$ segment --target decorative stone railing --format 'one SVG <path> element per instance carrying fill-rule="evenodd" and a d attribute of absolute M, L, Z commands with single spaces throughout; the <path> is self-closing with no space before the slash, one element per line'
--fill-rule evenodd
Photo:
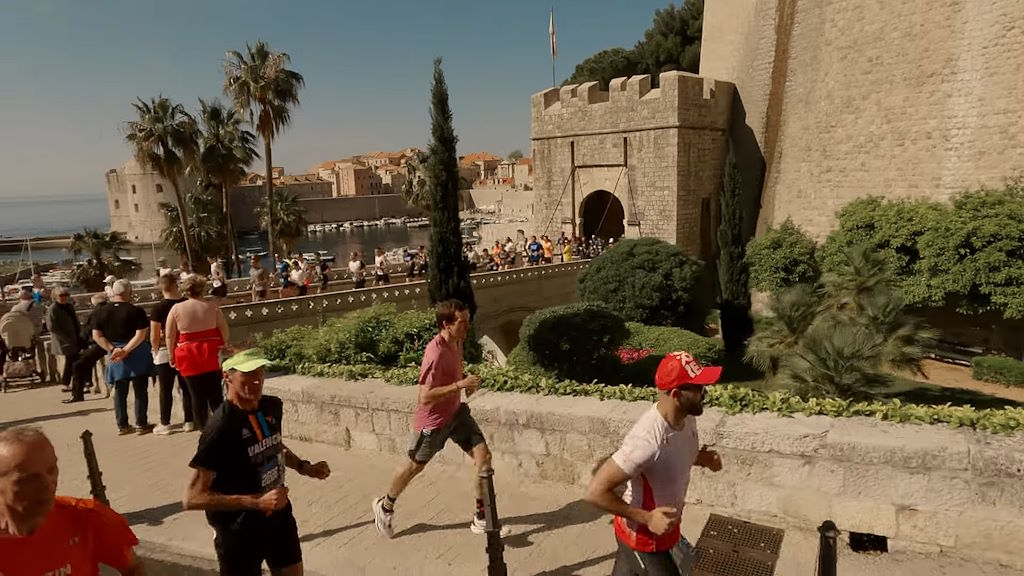
<path fill-rule="evenodd" d="M 578 273 L 589 265 L 588 260 L 475 274 L 471 277 L 478 308 L 476 323 L 480 335 L 489 334 L 504 351 L 523 318 L 531 312 L 541 308 L 571 302 L 575 296 L 575 284 Z M 297 325 L 322 325 L 328 318 L 379 303 L 392 303 L 402 310 L 427 307 L 429 303 L 428 287 L 424 280 L 353 290 L 335 291 L 322 294 L 224 306 L 223 310 L 231 328 L 231 341 L 236 342 L 251 341 L 261 334 L 268 334 L 274 330 Z"/>

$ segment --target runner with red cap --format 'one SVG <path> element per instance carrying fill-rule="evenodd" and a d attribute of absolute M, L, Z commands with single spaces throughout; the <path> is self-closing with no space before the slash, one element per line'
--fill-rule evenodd
<path fill-rule="evenodd" d="M 614 515 L 614 530 L 619 546 L 612 576 L 676 576 L 690 574 L 690 545 L 680 533 L 680 521 L 692 466 L 701 466 L 713 471 L 720 471 L 722 464 L 717 452 L 699 448 L 696 417 L 702 414 L 706 386 L 717 382 L 721 375 L 722 367 L 702 366 L 689 352 L 672 352 L 660 362 L 655 377 L 659 400 L 635 423 L 620 447 L 596 472 L 586 492 L 587 501 Z M 624 483 L 627 487 L 621 498 L 615 492 Z"/>

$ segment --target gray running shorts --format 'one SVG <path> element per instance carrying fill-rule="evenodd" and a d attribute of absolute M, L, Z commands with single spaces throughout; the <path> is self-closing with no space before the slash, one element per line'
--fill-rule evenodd
<path fill-rule="evenodd" d="M 452 420 L 445 427 L 432 430 L 424 430 L 413 435 L 408 454 L 410 459 L 419 464 L 426 464 L 439 452 L 443 449 L 448 439 L 454 441 L 464 452 L 469 453 L 476 446 L 485 442 L 484 437 L 479 427 L 473 418 L 467 405 L 462 403 Z"/>

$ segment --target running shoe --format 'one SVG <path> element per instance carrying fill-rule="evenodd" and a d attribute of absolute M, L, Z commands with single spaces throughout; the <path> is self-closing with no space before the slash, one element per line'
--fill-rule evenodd
<path fill-rule="evenodd" d="M 124 426 L 126 427 L 119 427 L 118 430 L 118 434 L 122 436 L 131 434 L 135 432 L 135 429 L 129 426 Z"/>
<path fill-rule="evenodd" d="M 473 519 L 470 525 L 470 530 L 475 534 L 486 534 L 486 520 L 482 518 L 478 518 L 474 513 Z M 510 528 L 507 526 L 501 526 L 499 533 L 501 537 L 507 537 L 510 533 Z"/>
<path fill-rule="evenodd" d="M 159 424 L 153 430 L 154 435 L 169 435 L 173 432 L 171 426 L 167 425 Z"/>
<path fill-rule="evenodd" d="M 380 534 L 388 538 L 393 538 L 393 532 L 392 523 L 394 512 L 388 512 L 383 508 L 384 500 L 383 496 L 373 500 L 372 507 L 374 513 L 375 523 L 377 529 Z"/>
<path fill-rule="evenodd" d="M 145 435 L 150 433 L 154 431 L 154 425 L 150 424 L 146 424 L 148 425 L 138 426 L 135 430 L 137 435 Z"/>
<path fill-rule="evenodd" d="M 186 433 L 194 431 L 196 429 L 194 423 L 192 422 L 185 422 L 182 428 L 183 432 L 187 432 Z"/>

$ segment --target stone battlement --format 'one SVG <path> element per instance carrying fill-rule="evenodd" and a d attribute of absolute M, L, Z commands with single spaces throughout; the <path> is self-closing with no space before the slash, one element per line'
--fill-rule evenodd
<path fill-rule="evenodd" d="M 662 128 L 725 129 L 728 124 L 733 84 L 678 71 L 672 71 L 659 74 L 659 88 L 653 88 L 650 74 L 612 80 L 607 91 L 601 90 L 597 81 L 548 89 L 533 95 L 531 99 L 532 138 L 562 137 L 574 133 L 592 133 L 604 131 L 644 130 Z"/>

